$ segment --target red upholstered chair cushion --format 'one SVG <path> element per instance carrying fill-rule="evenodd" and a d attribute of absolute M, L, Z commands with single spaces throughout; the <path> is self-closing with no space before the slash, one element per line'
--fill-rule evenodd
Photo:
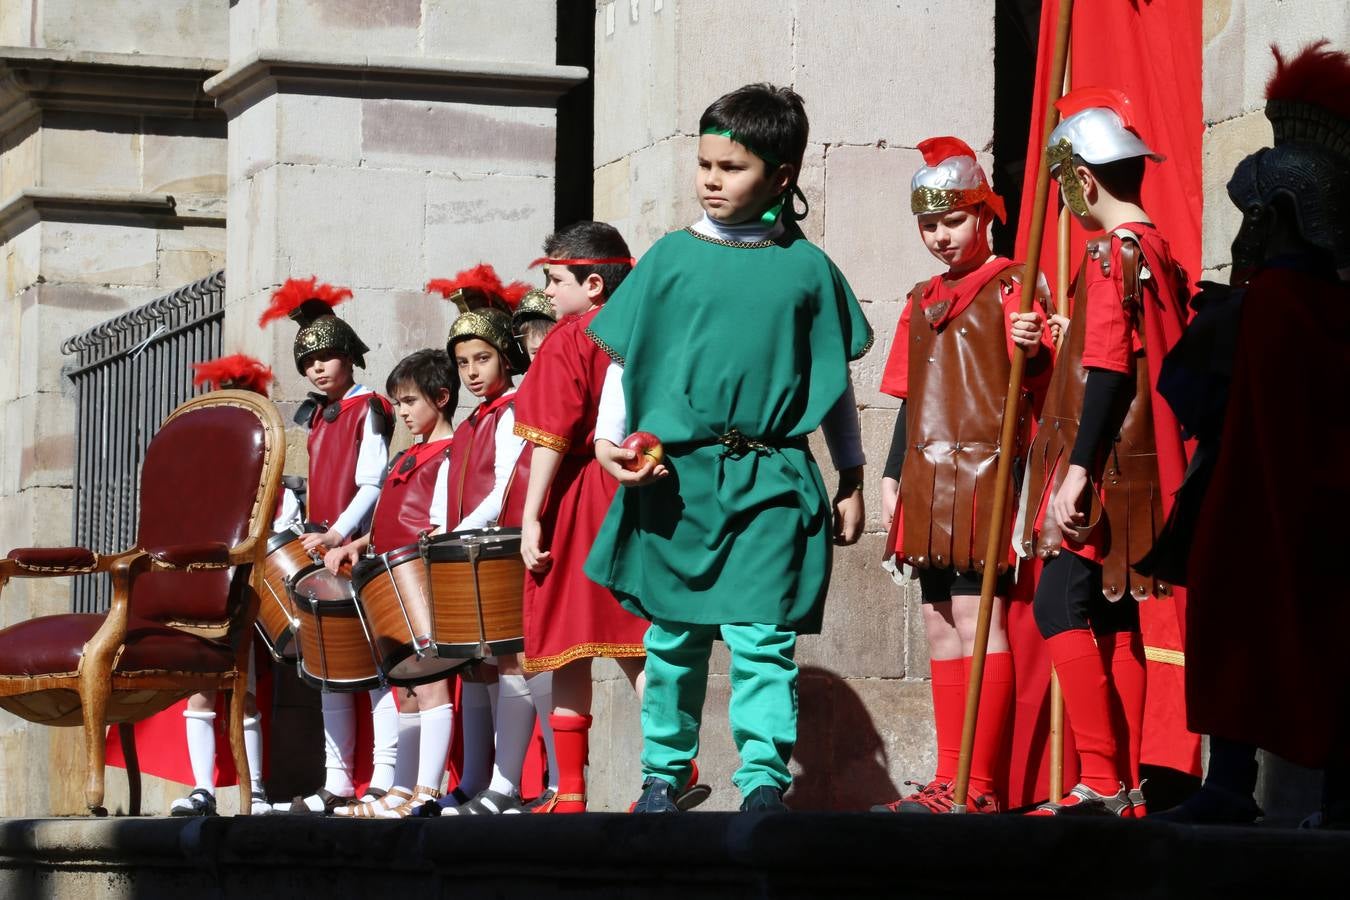
<path fill-rule="evenodd" d="M 98 561 L 96 555 L 88 549 L 76 547 L 64 548 L 18 548 L 11 550 L 8 554 L 9 559 L 27 568 L 38 569 L 92 569 Z"/>
<path fill-rule="evenodd" d="M 265 425 L 252 411 L 236 406 L 207 406 L 183 414 L 164 425 L 150 442 L 142 468 L 138 545 L 145 548 L 214 543 L 232 547 L 247 537 L 251 515 L 258 496 L 265 454 Z M 136 579 L 131 610 L 137 615 L 151 620 L 218 621 L 226 618 L 231 604 L 238 601 L 241 578 L 233 583 L 227 570 L 182 573 L 149 573 Z"/>
<path fill-rule="evenodd" d="M 77 672 L 84 646 L 106 619 L 101 614 L 65 614 L 40 617 L 24 621 L 0 631 L 0 676 L 34 676 Z M 133 616 L 129 619 L 126 645 L 114 673 L 150 670 L 187 672 L 205 674 L 228 671 L 233 665 L 233 652 L 227 644 L 204 638 Z"/>

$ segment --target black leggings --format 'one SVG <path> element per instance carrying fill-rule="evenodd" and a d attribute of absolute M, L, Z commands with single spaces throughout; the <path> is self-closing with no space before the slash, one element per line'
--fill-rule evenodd
<path fill-rule="evenodd" d="M 1096 635 L 1140 631 L 1138 602 L 1127 596 L 1116 602 L 1108 601 L 1102 591 L 1102 567 L 1066 550 L 1045 563 L 1036 590 L 1033 607 L 1034 616 L 1042 637 L 1048 639 L 1063 632 L 1090 628 Z"/>

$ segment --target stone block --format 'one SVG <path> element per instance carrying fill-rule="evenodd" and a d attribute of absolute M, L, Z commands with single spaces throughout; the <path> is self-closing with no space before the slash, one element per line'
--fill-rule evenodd
<path fill-rule="evenodd" d="M 678 108 L 676 127 L 680 133 L 697 134 L 699 121 L 704 110 L 721 95 L 744 84 L 763 82 L 790 86 L 795 73 L 794 33 L 797 25 L 797 6 L 773 0 L 740 0 L 732 11 L 720 0 L 681 0 L 670 13 L 649 14 L 644 8 L 635 27 L 670 27 L 671 20 L 677 24 L 677 59 L 674 100 Z M 733 18 L 740 26 L 727 27 Z"/>
<path fill-rule="evenodd" d="M 926 679 L 931 677 L 929 653 L 920 587 L 918 580 L 909 576 L 908 569 L 902 583 L 896 586 L 904 592 L 906 615 L 906 672 L 910 679 Z"/>
<path fill-rule="evenodd" d="M 994 7 L 981 0 L 959 0 L 925 7 L 922 12 L 908 4 L 879 4 L 865 0 L 839 0 L 829 3 L 800 3 L 793 38 L 795 50 L 795 84 L 811 117 L 813 139 L 829 143 L 875 144 L 879 141 L 910 148 L 933 134 L 956 134 L 978 150 L 992 141 L 994 88 L 993 41 Z M 934 79 L 933 61 L 935 48 L 940 48 L 944 70 L 961 72 L 961 102 L 955 104 L 944 91 L 925 89 Z M 758 41 L 758 28 L 747 28 L 745 33 Z"/>
<path fill-rule="evenodd" d="M 158 235 L 156 229 L 136 226 L 77 222 L 46 221 L 37 226 L 42 232 L 40 272 L 48 282 L 67 282 L 98 285 L 126 285 L 153 284 L 157 276 Z"/>
<path fill-rule="evenodd" d="M 623 812 L 636 797 L 641 785 L 640 757 L 642 742 L 639 706 L 634 692 L 613 663 L 601 660 L 594 668 L 609 667 L 617 677 L 599 680 L 594 684 L 592 712 L 595 724 L 590 733 L 588 784 L 588 809 L 593 811 Z"/>
<path fill-rule="evenodd" d="M 42 392 L 29 394 L 7 404 L 5 408 L 7 459 L 18 464 L 18 488 L 24 490 L 39 487 L 68 487 L 73 483 L 75 458 L 75 409 L 73 394 L 65 398 L 59 393 Z"/>
<path fill-rule="evenodd" d="M 824 239 L 826 194 L 825 187 L 825 177 L 826 173 L 825 160 L 826 147 L 822 144 L 810 143 L 804 155 L 801 172 L 797 183 L 807 200 L 808 216 L 798 223 L 806 237 L 815 244 L 823 244 Z"/>
<path fill-rule="evenodd" d="M 41 187 L 87 191 L 139 191 L 141 186 L 142 138 L 141 134 L 87 129 L 47 128 L 42 129 L 41 154 Z"/>
<path fill-rule="evenodd" d="M 540 269 L 529 270 L 528 263 L 541 254 L 543 238 L 553 230 L 553 179 L 499 175 L 460 177 L 437 175 L 428 179 L 422 274 L 426 277 L 416 286 L 419 290 L 428 278 L 447 277 L 479 262 L 490 262 L 504 281 L 523 280 L 535 285 L 541 283 Z"/>
<path fill-rule="evenodd" d="M 420 276 L 427 179 L 422 174 L 296 165 L 277 167 L 275 193 L 260 199 L 259 215 L 271 213 L 277 217 L 275 252 L 278 261 L 286 261 L 282 277 L 318 274 L 323 280 L 355 288 L 420 289 L 424 283 Z M 374 210 L 380 215 L 376 223 L 368 220 Z"/>
<path fill-rule="evenodd" d="M 148 133 L 141 136 L 142 150 L 141 190 L 153 193 L 167 193 L 173 195 L 180 205 L 190 198 L 215 198 L 223 200 L 227 187 L 227 142 L 219 137 L 188 134 L 164 134 Z"/>
<path fill-rule="evenodd" d="M 51 777 L 46 732 L 57 730 L 31 724 L 6 711 L 0 711 L 0 754 L 6 762 L 6 777 L 0 779 L 0 808 L 6 817 L 32 817 L 50 814 L 47 793 Z"/>
<path fill-rule="evenodd" d="M 271 167 L 260 170 L 252 177 L 230 182 L 228 205 L 234 213 L 227 222 L 226 237 L 226 287 L 228 297 L 250 296 L 263 289 L 270 291 L 284 280 L 284 262 L 278 254 L 278 219 L 281 211 L 277 196 L 280 167 Z M 253 317 L 254 322 L 267 301 L 265 297 L 257 304 Z"/>
<path fill-rule="evenodd" d="M 0 5 L 0 44 L 5 46 L 22 47 L 30 46 L 32 38 L 31 28 L 34 0 L 12 0 L 14 1 Z"/>
<path fill-rule="evenodd" d="M 678 136 L 658 143 L 633 154 L 629 160 L 629 199 L 627 216 L 610 222 L 621 231 L 634 255 L 640 257 L 657 240 L 668 232 L 686 227 L 700 217 L 701 213 L 694 191 L 692 178 L 696 165 L 696 139 L 689 136 Z"/>
<path fill-rule="evenodd" d="M 274 94 L 276 144 L 269 151 L 274 161 L 286 164 L 324 165 L 354 168 L 362 162 L 362 101 L 355 98 L 299 94 Z M 265 125 L 258 129 L 258 137 L 265 139 L 269 133 Z M 266 160 L 269 148 L 259 147 Z"/>
<path fill-rule="evenodd" d="M 10 198 L 24 188 L 37 186 L 39 182 L 42 132 L 33 126 L 27 129 L 19 129 L 4 136 L 0 148 L 0 198 Z"/>
<path fill-rule="evenodd" d="M 289 49 L 315 48 L 317 35 L 322 35 L 322 47 L 327 51 L 376 55 L 419 55 L 423 0 L 292 0 L 284 3 L 261 3 L 259 18 L 259 34 L 267 36 L 275 35 L 273 46 Z"/>
<path fill-rule="evenodd" d="M 1345 36 L 1350 34 L 1350 5 L 1333 2 L 1294 4 L 1254 0 L 1247 0 L 1235 6 L 1230 26 L 1243 28 L 1242 77 L 1243 83 L 1242 110 L 1264 107 L 1265 84 L 1276 69 L 1270 49 L 1271 44 L 1278 46 L 1287 59 L 1308 43 L 1323 38 L 1332 37 L 1334 49 L 1344 50 L 1346 46 Z M 1228 67 L 1222 64 L 1211 73 L 1217 79 Z M 1218 118 L 1236 114 L 1240 110 L 1230 110 Z M 1211 118 L 1212 112 L 1206 108 L 1206 117 Z M 1206 64 L 1212 59 L 1207 53 Z"/>
<path fill-rule="evenodd" d="M 863 310 L 873 330 L 874 344 L 865 356 L 851 364 L 852 377 L 857 401 L 862 408 L 874 409 L 897 410 L 900 403 L 899 399 L 881 392 L 880 387 L 886 364 L 892 348 L 897 324 L 907 300 L 863 302 Z M 884 456 L 877 461 L 884 462 Z"/>
<path fill-rule="evenodd" d="M 674 3 L 666 4 L 660 13 L 639 14 L 638 21 L 633 21 L 624 3 L 612 3 L 598 8 L 595 20 L 595 59 L 593 71 L 595 119 L 594 160 L 596 168 L 669 137 L 677 132 L 677 53 L 678 11 Z M 725 39 L 727 31 L 719 31 L 718 43 Z"/>
<path fill-rule="evenodd" d="M 613 162 L 599 167 L 593 172 L 593 215 L 597 221 L 613 222 L 627 218 L 630 206 L 630 157 L 625 156 Z"/>
<path fill-rule="evenodd" d="M 552 176 L 555 153 L 555 112 L 551 109 L 380 99 L 361 100 L 361 152 L 364 166 L 430 172 L 452 172 L 456 174 L 502 174 L 540 176 Z"/>
<path fill-rule="evenodd" d="M 883 517 L 880 492 L 880 486 L 886 459 L 889 452 L 897 414 L 894 410 L 879 408 L 865 408 L 860 411 L 860 422 L 862 429 L 863 444 L 867 459 L 865 495 L 867 517 L 865 528 L 868 533 L 885 535 L 887 530 Z"/>
<path fill-rule="evenodd" d="M 1204 204 L 1202 261 L 1205 267 L 1214 267 L 1231 262 L 1231 244 L 1241 225 L 1242 215 L 1227 196 L 1226 185 L 1238 163 L 1245 157 L 1261 148 L 1270 146 L 1273 140 L 1270 123 L 1262 113 L 1253 111 L 1215 124 L 1205 131 L 1202 149 L 1202 176 Z"/>
<path fill-rule="evenodd" d="M 78 0 L 45 0 L 38 6 L 40 18 L 36 45 L 48 48 L 188 57 L 221 58 L 225 55 L 227 40 L 227 6 L 210 0 L 164 0 L 151 4 L 136 0 L 105 0 L 92 4 Z"/>
<path fill-rule="evenodd" d="M 43 236 L 41 227 L 29 227 L 9 239 L 4 245 L 4 297 L 11 297 L 37 282 L 41 264 Z"/>
<path fill-rule="evenodd" d="M 820 635 L 801 637 L 797 656 L 799 665 L 827 669 L 840 677 L 899 678 L 906 677 L 905 656 L 906 630 L 904 595 L 879 564 L 886 536 L 866 533 L 856 545 L 836 548 L 823 628 Z"/>
<path fill-rule="evenodd" d="M 498 3 L 478 2 L 465 3 L 460 0 L 424 0 L 422 9 L 421 50 L 425 56 L 472 60 L 501 60 L 553 65 L 555 61 L 558 5 L 552 0 L 517 0 L 511 4 L 509 27 L 504 27 L 503 9 Z M 583 7 L 576 5 L 564 8 L 563 15 L 595 15 L 588 4 Z"/>
<path fill-rule="evenodd" d="M 175 230 L 160 231 L 159 267 L 158 280 L 161 287 L 170 290 L 200 279 L 224 267 L 226 234 L 224 227 L 208 226 L 190 226 Z"/>
<path fill-rule="evenodd" d="M 227 126 L 226 165 L 228 184 L 232 187 L 241 180 L 252 177 L 278 162 L 280 106 L 294 95 L 273 94 L 259 100 L 230 119 Z M 345 136 L 351 136 L 351 130 L 341 131 L 332 139 L 334 144 L 341 146 Z M 302 109 L 304 104 L 297 101 L 296 106 Z M 297 111 L 296 118 L 300 119 L 303 114 Z"/>

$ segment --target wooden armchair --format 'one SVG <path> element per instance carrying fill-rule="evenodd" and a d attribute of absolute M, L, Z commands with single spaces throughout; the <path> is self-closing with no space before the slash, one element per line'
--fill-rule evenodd
<path fill-rule="evenodd" d="M 232 691 L 228 729 L 245 815 L 251 808 L 248 769 L 242 741 L 248 658 L 266 550 L 284 464 L 284 427 L 274 404 L 257 393 L 225 389 L 184 402 L 164 422 L 148 446 L 141 474 L 137 546 L 115 555 L 100 555 L 82 548 L 16 549 L 0 562 L 0 592 L 10 579 L 105 573 L 112 579 L 112 606 L 106 614 L 68 614 L 37 617 L 0 630 L 0 707 L 33 722 L 57 726 L 83 725 L 87 756 L 86 802 L 93 815 L 104 815 L 105 726 L 118 722 L 127 760 L 132 814 L 139 813 L 139 780 L 132 723 L 153 715 L 194 692 L 216 689 Z"/>

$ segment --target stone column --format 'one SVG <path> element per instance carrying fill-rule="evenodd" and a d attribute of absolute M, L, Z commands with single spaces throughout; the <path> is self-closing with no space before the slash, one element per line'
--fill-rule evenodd
<path fill-rule="evenodd" d="M 800 808 L 859 808 L 891 798 L 892 784 L 931 773 L 933 762 L 927 656 L 916 590 L 902 590 L 878 567 L 883 543 L 877 490 L 898 403 L 877 390 L 903 298 L 913 284 L 939 269 L 917 238 L 908 204 L 909 178 L 922 160 L 914 147 L 926 137 L 954 133 L 979 151 L 993 145 L 993 4 L 969 0 L 938 4 L 882 4 L 859 0 L 749 0 L 729 6 L 712 0 L 614 0 L 598 4 L 595 27 L 595 216 L 619 226 L 638 255 L 662 234 L 693 222 L 700 212 L 692 187 L 699 116 L 716 97 L 745 83 L 763 81 L 792 86 L 803 96 L 812 126 L 801 182 L 812 209 L 802 228 L 840 265 L 864 305 L 878 341 L 853 371 L 868 458 L 867 533 L 857 546 L 837 553 L 824 634 L 801 640 L 801 733 L 793 766 L 798 778 L 793 799 Z M 604 759 L 590 785 L 592 808 L 622 809 L 636 796 L 639 737 L 636 704 L 615 666 L 604 665 L 605 683 L 597 690 L 596 719 L 608 736 L 593 738 L 592 759 Z M 733 810 L 741 800 L 729 779 L 737 760 L 726 724 L 726 657 L 718 651 L 706 703 L 700 765 L 714 792 L 710 807 Z M 929 88 L 960 72 L 960 93 Z M 833 482 L 823 441 L 813 448 Z"/>
<path fill-rule="evenodd" d="M 92 5 L 69 0 L 15 0 L 0 9 L 0 141 L 0 250 L 4 263 L 0 332 L 0 554 L 15 546 L 63 546 L 71 543 L 75 417 L 73 389 L 63 374 L 62 340 L 109 317 L 221 267 L 224 249 L 224 118 L 202 94 L 201 83 L 224 64 L 212 61 L 224 51 L 226 12 L 215 0 L 167 0 L 151 8 L 137 0 L 109 0 Z M 79 730 L 31 726 L 5 712 L 0 715 L 0 814 L 11 816 L 82 812 L 83 753 Z M 11 581 L 0 604 L 0 625 L 39 615 L 70 611 L 69 581 Z M 110 790 L 111 805 L 126 796 Z"/>

